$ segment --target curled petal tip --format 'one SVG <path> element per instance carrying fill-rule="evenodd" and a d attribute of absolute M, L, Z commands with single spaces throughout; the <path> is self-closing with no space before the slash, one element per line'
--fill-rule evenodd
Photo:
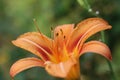
<path fill-rule="evenodd" d="M 109 29 L 111 29 L 113 27 L 109 25 Z"/>
<path fill-rule="evenodd" d="M 44 67 L 44 62 L 42 60 L 35 58 L 23 58 L 25 59 L 21 59 L 15 63 L 14 63 L 10 69 L 10 75 L 12 78 L 16 75 L 22 71 L 26 70 L 26 69 L 38 66 L 40 67 Z"/>
<path fill-rule="evenodd" d="M 112 60 L 111 52 L 107 45 L 101 42 L 97 41 L 90 41 L 84 44 L 80 55 L 84 54 L 88 52 L 91 52 L 99 54 L 105 57 L 106 59 L 111 60 Z"/>
<path fill-rule="evenodd" d="M 110 62 L 112 60 L 112 56 L 110 54 L 109 58 Z"/>

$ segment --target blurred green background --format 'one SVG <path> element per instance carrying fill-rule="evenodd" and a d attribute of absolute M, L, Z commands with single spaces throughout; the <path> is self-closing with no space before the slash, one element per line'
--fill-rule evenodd
<path fill-rule="evenodd" d="M 9 70 L 11 65 L 16 61 L 19 59 L 26 57 L 33 56 L 31 53 L 19 48 L 16 47 L 10 42 L 15 39 L 20 35 L 26 32 L 36 31 L 33 21 L 34 17 L 36 19 L 40 29 L 43 33 L 50 37 L 51 33 L 50 28 L 58 25 L 65 24 L 73 23 L 77 23 L 86 18 L 93 17 L 95 16 L 91 14 L 81 6 L 78 4 L 77 0 L 0 0 L 0 80 L 12 80 L 9 74 Z M 106 44 L 109 45 L 110 49 L 111 49 L 113 58 L 112 63 L 115 74 L 118 80 L 120 79 L 120 0 L 88 0 L 94 12 L 95 11 L 99 11 L 100 13 L 99 15 L 106 20 L 112 25 L 112 29 L 105 32 L 106 34 Z M 104 58 L 99 55 L 93 54 L 85 54 L 87 55 L 83 55 L 80 59 L 81 65 L 81 75 L 83 79 L 81 80 L 112 80 L 109 68 L 107 62 Z M 35 67 L 37 68 L 32 68 L 24 71 L 17 75 L 14 80 L 53 80 L 57 79 L 47 74 L 45 70 L 43 68 Z M 96 36 L 100 36 L 99 34 Z"/>

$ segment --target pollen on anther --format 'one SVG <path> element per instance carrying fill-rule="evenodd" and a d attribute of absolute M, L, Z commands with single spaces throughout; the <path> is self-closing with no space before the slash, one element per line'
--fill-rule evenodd
<path fill-rule="evenodd" d="M 66 38 L 65 34 L 63 38 L 65 39 Z"/>
<path fill-rule="evenodd" d="M 61 34 L 63 34 L 63 30 L 61 29 L 60 28 Z"/>
<path fill-rule="evenodd" d="M 56 36 L 60 35 L 58 34 L 60 33 L 56 33 Z"/>
<path fill-rule="evenodd" d="M 53 33 L 54 30 L 52 26 L 50 29 Z"/>

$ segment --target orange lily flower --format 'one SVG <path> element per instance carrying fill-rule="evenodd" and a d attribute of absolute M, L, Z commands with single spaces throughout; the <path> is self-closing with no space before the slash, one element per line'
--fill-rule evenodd
<path fill-rule="evenodd" d="M 20 72 L 29 68 L 38 66 L 41 67 L 45 67 L 46 71 L 53 76 L 58 77 L 65 78 L 68 80 L 72 79 L 76 80 L 76 78 L 80 77 L 79 61 L 79 57 L 84 54 L 88 52 L 91 52 L 99 54 L 110 60 L 112 59 L 110 49 L 103 43 L 99 41 L 94 40 L 94 41 L 85 42 L 88 38 L 98 32 L 103 31 L 101 30 L 111 29 L 111 26 L 104 20 L 100 18 L 89 18 L 81 22 L 75 27 L 74 24 L 67 24 L 59 26 L 57 26 L 54 30 L 54 39 L 51 39 L 39 32 L 29 32 L 24 34 L 17 39 L 11 42 L 15 45 L 19 47 L 29 51 L 41 58 L 27 58 L 21 59 L 12 65 L 11 69 L 10 70 L 10 75 L 13 77 Z"/>

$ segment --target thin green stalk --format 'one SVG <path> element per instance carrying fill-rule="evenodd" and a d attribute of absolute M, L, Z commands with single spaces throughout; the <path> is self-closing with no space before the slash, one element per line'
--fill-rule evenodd
<path fill-rule="evenodd" d="M 112 63 L 106 59 L 111 72 L 112 80 L 117 80 L 114 73 L 112 65 Z M 102 42 L 105 42 L 105 36 L 104 31 L 101 31 L 101 34 Z"/>
<path fill-rule="evenodd" d="M 105 42 L 105 38 L 104 31 L 101 31 L 101 36 L 102 42 Z"/>
<path fill-rule="evenodd" d="M 112 64 L 111 62 L 107 60 L 107 62 L 111 71 L 112 78 L 113 80 L 117 80 L 114 73 L 113 69 Z"/>

